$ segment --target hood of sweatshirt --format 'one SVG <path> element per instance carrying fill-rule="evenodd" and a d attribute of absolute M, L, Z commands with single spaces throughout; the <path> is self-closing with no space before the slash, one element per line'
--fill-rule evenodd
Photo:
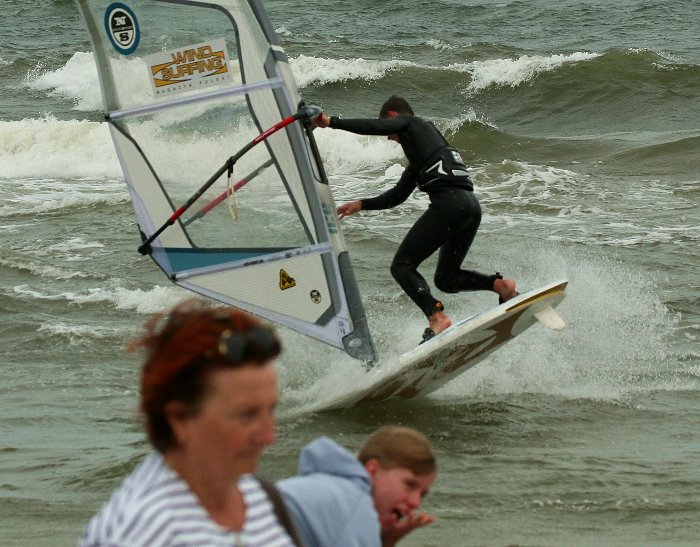
<path fill-rule="evenodd" d="M 348 479 L 371 492 L 371 482 L 367 472 L 356 456 L 327 437 L 320 437 L 304 447 L 301 453 L 298 473 L 303 476 L 318 473 L 325 473 Z"/>

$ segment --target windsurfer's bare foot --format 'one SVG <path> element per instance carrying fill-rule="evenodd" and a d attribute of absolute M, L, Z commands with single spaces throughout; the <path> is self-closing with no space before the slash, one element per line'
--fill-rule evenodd
<path fill-rule="evenodd" d="M 440 311 L 436 311 L 428 318 L 429 322 L 429 327 L 436 335 L 448 328 L 452 325 L 452 321 L 445 313 Z"/>
<path fill-rule="evenodd" d="M 499 278 L 494 281 L 493 287 L 493 291 L 499 294 L 499 302 L 504 302 L 509 300 L 513 298 L 519 294 L 515 289 L 516 285 L 514 280 L 510 279 L 501 279 Z"/>

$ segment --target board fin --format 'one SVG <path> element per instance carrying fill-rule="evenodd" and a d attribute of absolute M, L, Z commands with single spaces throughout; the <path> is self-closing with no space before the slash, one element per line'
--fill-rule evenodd
<path fill-rule="evenodd" d="M 566 325 L 564 321 L 558 313 L 557 313 L 552 306 L 547 306 L 534 314 L 537 320 L 554 331 L 560 331 L 564 329 Z"/>

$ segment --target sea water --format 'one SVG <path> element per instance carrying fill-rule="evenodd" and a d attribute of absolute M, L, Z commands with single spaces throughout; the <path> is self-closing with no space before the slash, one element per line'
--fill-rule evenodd
<path fill-rule="evenodd" d="M 559 334 L 537 326 L 425 400 L 394 402 L 323 414 L 305 414 L 304 408 L 356 378 L 362 366 L 341 353 L 281 328 L 285 349 L 279 364 L 282 392 L 278 441 L 263 458 L 260 472 L 274 479 L 293 474 L 299 449 L 315 436 L 328 435 L 353 450 L 380 424 L 399 423 L 425 431 L 435 444 L 441 472 L 423 506 L 438 522 L 407 537 L 404 545 L 696 545 L 700 540 L 700 343 L 700 166 L 700 9 L 697 2 L 645 0 L 596 1 L 422 0 L 417 2 L 276 0 L 265 2 L 305 99 L 336 115 L 374 117 L 385 97 L 395 93 L 408 97 L 417 113 L 438 125 L 469 163 L 485 216 L 465 267 L 514 276 L 521 291 L 566 277 L 571 283 L 559 311 L 569 325 Z M 0 545 L 73 545 L 86 522 L 148 450 L 136 411 L 139 356 L 121 350 L 149 315 L 190 296 L 169 283 L 153 263 L 136 252 L 139 237 L 125 185 L 101 111 L 101 98 L 89 41 L 74 4 L 68 0 L 3 2 L 0 96 L 0 308 L 3 314 L 0 400 Z M 428 203 L 417 193 L 399 207 L 344 219 L 345 235 L 380 355 L 387 360 L 415 347 L 426 322 L 389 275 L 388 265 L 404 234 Z M 394 185 L 405 163 L 398 145 L 383 139 L 321 129 L 316 134 L 337 202 L 375 195 Z M 495 294 L 440 295 L 454 319 L 495 306 Z M 430 280 L 434 259 L 421 269 Z"/>

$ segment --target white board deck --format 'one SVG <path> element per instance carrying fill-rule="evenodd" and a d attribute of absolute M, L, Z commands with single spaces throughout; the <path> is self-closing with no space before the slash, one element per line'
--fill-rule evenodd
<path fill-rule="evenodd" d="M 566 324 L 553 309 L 563 300 L 568 280 L 561 280 L 524 293 L 495 308 L 458 322 L 442 333 L 385 365 L 380 363 L 367 373 L 360 385 L 325 401 L 321 401 L 308 410 L 316 411 L 347 408 L 360 404 L 398 398 L 407 399 L 427 395 L 478 363 L 495 350 L 533 325 L 539 322 L 555 330 L 562 330 Z"/>

